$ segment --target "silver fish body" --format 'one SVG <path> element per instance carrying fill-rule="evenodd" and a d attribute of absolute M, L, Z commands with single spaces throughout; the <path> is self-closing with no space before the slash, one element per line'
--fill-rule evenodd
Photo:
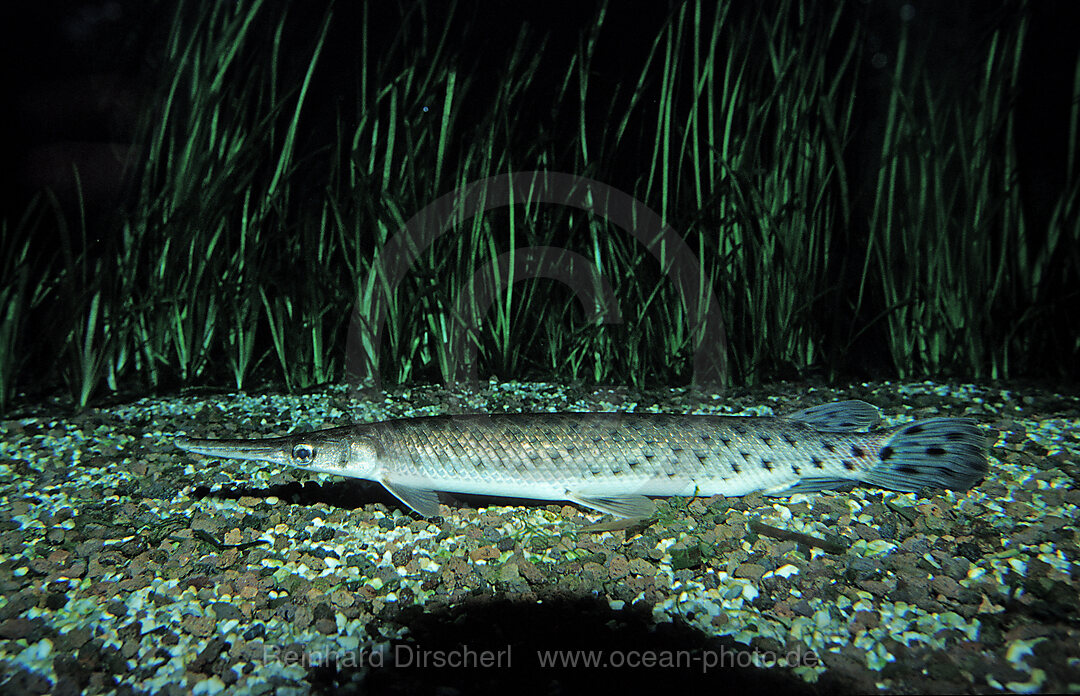
<path fill-rule="evenodd" d="M 648 517 L 654 510 L 651 497 L 678 496 L 742 495 L 759 489 L 774 496 L 818 491 L 862 483 L 911 492 L 930 487 L 970 488 L 987 472 L 984 439 L 972 420 L 937 417 L 891 429 L 862 432 L 879 421 L 879 411 L 862 401 L 847 401 L 819 406 L 784 417 L 745 417 L 634 413 L 549 413 L 441 416 L 386 421 L 263 440 L 176 440 L 181 449 L 212 456 L 270 461 L 316 471 L 378 481 L 409 507 L 427 517 L 438 513 L 436 490 L 546 500 L 563 500 L 622 517 Z"/>

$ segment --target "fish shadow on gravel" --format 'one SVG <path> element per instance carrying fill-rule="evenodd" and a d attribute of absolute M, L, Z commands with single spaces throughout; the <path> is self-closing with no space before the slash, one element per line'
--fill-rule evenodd
<path fill-rule="evenodd" d="M 407 513 L 407 508 L 402 505 L 379 484 L 356 479 L 320 483 L 312 481 L 302 482 L 297 481 L 260 487 L 233 484 L 216 488 L 203 485 L 196 486 L 191 492 L 194 499 L 212 498 L 234 500 L 247 497 L 259 499 L 274 497 L 293 505 L 307 506 L 323 503 L 335 508 L 351 510 L 373 503 L 382 503 L 391 509 L 399 509 Z"/>
<path fill-rule="evenodd" d="M 347 665 L 333 662 L 309 667 L 308 680 L 316 694 L 544 694 L 552 696 L 580 693 L 647 694 L 704 693 L 729 694 L 852 694 L 866 689 L 824 673 L 814 685 L 806 683 L 786 669 L 749 666 L 752 649 L 729 638 L 710 636 L 682 621 L 656 624 L 648 609 L 613 610 L 603 597 L 549 594 L 541 602 L 479 596 L 453 606 L 434 609 L 416 606 L 403 607 L 391 621 L 408 629 L 407 639 L 392 641 L 379 664 Z M 549 657 L 560 654 L 592 655 L 604 665 L 591 667 L 542 664 L 543 656 Z M 441 655 L 444 661 L 471 659 L 469 666 L 438 664 Z M 728 666 L 704 667 L 704 660 L 727 660 Z M 664 659 L 683 661 L 674 665 L 662 665 Z M 478 663 L 487 658 L 488 667 Z"/>
<path fill-rule="evenodd" d="M 319 503 L 346 510 L 353 510 L 372 503 L 381 503 L 391 511 L 398 511 L 409 519 L 422 519 L 390 494 L 378 483 L 357 479 L 347 479 L 319 483 L 314 481 L 300 482 L 296 481 L 264 487 L 237 485 L 215 488 L 203 485 L 196 486 L 191 492 L 194 499 L 213 498 L 235 500 L 246 497 L 261 499 L 275 497 L 294 505 L 309 506 Z M 562 506 L 570 503 L 559 501 L 440 492 L 439 500 L 451 508 L 479 508 L 493 505 L 542 507 L 551 505 Z"/>

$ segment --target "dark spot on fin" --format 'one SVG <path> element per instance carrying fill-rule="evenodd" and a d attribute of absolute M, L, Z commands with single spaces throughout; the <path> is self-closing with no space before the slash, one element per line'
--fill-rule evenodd
<path fill-rule="evenodd" d="M 902 427 L 896 431 L 879 452 L 881 461 L 861 475 L 861 480 L 867 484 L 904 492 L 918 492 L 928 488 L 969 489 L 986 475 L 988 468 L 985 437 L 973 421 L 959 418 L 933 418 Z"/>

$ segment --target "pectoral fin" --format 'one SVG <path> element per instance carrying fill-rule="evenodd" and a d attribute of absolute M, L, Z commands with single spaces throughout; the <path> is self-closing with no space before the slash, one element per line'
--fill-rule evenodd
<path fill-rule="evenodd" d="M 389 479 L 383 478 L 378 481 L 394 496 L 407 506 L 422 516 L 427 517 L 437 516 L 439 512 L 439 502 L 437 494 L 434 490 L 411 487 L 390 481 Z"/>
<path fill-rule="evenodd" d="M 625 518 L 645 519 L 655 514 L 655 504 L 651 499 L 640 495 L 612 496 L 584 496 L 567 491 L 567 499 L 580 505 L 608 514 Z"/>

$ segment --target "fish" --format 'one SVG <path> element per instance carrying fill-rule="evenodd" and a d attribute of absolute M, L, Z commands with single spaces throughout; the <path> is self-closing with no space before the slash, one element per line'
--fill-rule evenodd
<path fill-rule="evenodd" d="M 218 458 L 263 461 L 308 471 L 376 481 L 406 506 L 425 518 L 439 515 L 438 491 L 566 502 L 621 518 L 646 519 L 656 514 L 653 498 L 673 496 L 740 496 L 756 491 L 779 497 L 864 485 L 912 493 L 935 488 L 968 490 L 984 478 L 988 469 L 985 436 L 972 418 L 935 417 L 888 428 L 876 428 L 882 418 L 877 408 L 861 400 L 825 403 L 783 416 L 730 416 L 627 412 L 580 412 L 434 416 L 390 420 L 261 439 L 199 439 L 182 436 L 175 439 L 175 446 L 192 453 Z"/>

